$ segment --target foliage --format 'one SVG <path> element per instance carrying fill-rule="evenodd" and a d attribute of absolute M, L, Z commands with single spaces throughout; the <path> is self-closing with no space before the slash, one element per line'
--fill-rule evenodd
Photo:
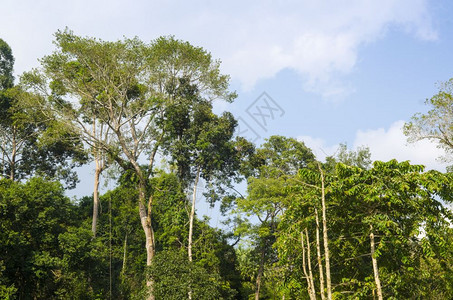
<path fill-rule="evenodd" d="M 440 270 L 438 265 L 444 257 L 433 252 L 436 247 L 440 247 L 446 251 L 439 239 L 444 240 L 448 235 L 452 214 L 439 200 L 439 196 L 445 201 L 451 201 L 451 179 L 448 175 L 433 171 L 423 173 L 423 167 L 393 160 L 388 162 L 374 162 L 373 167 L 368 170 L 337 163 L 335 175 L 327 177 L 326 198 L 331 208 L 328 212 L 329 233 L 334 291 L 337 298 L 358 297 L 372 297 L 375 286 L 370 256 L 370 232 L 374 233 L 377 245 L 375 255 L 378 265 L 385 298 L 425 298 L 436 299 L 437 295 L 450 295 L 452 289 L 446 288 L 449 274 L 448 268 Z M 304 184 L 294 188 L 293 200 L 285 212 L 279 227 L 280 233 L 276 242 L 281 263 L 286 270 L 285 281 L 290 288 L 288 293 L 296 294 L 305 289 L 301 267 L 300 232 L 307 227 L 314 248 L 316 222 L 313 198 L 317 196 L 317 189 L 311 189 L 309 185 L 316 182 L 316 177 L 306 170 L 300 174 Z M 414 282 L 419 282 L 419 289 L 413 289 Z M 433 270 L 427 271 L 427 264 L 433 265 Z M 312 264 L 316 266 L 316 258 L 312 257 Z M 315 282 L 319 281 L 319 274 L 315 274 Z M 447 259 L 446 265 L 451 264 L 451 259 Z M 297 282 L 303 282 L 302 287 Z"/>
<path fill-rule="evenodd" d="M 418 113 L 413 116 L 410 122 L 406 123 L 404 127 L 404 132 L 408 137 L 408 141 L 413 142 L 425 139 L 436 142 L 440 148 L 444 149 L 447 155 L 444 159 L 450 160 L 449 156 L 453 155 L 453 78 L 448 81 L 440 84 L 438 93 L 425 101 L 425 104 L 429 106 L 430 110 L 424 114 Z"/>
<path fill-rule="evenodd" d="M 25 90 L 23 86 L 13 84 L 12 69 L 14 61 L 11 50 L 4 41 L 0 40 L 1 55 L 0 66 L 0 87 L 0 135 L 1 139 L 0 150 L 0 165 L 3 177 L 7 177 L 13 180 L 20 180 L 35 175 L 45 176 L 51 179 L 55 178 L 64 180 L 68 187 L 73 188 L 77 181 L 77 175 L 73 168 L 83 162 L 85 158 L 80 139 L 50 112 L 41 110 L 38 104 L 42 99 L 39 95 Z"/>
<path fill-rule="evenodd" d="M 259 288 L 264 290 L 259 292 L 262 296 L 271 293 L 276 288 L 268 288 L 260 283 L 262 281 L 271 283 L 269 279 L 273 277 L 273 264 L 278 261 L 277 253 L 273 247 L 278 233 L 278 226 L 281 217 L 285 212 L 286 207 L 291 203 L 291 189 L 293 178 L 299 169 L 312 166 L 314 162 L 314 156 L 309 148 L 297 140 L 280 136 L 272 136 L 247 159 L 245 171 L 248 175 L 247 198 L 236 198 L 236 211 L 244 216 L 246 220 L 236 230 L 236 234 L 250 239 L 253 248 L 247 254 L 247 259 L 242 255 L 242 262 L 255 262 L 253 277 L 250 271 L 250 267 L 247 267 L 248 271 L 244 276 L 255 282 L 251 283 L 257 294 Z"/>
<path fill-rule="evenodd" d="M 154 292 L 157 299 L 184 299 L 188 297 L 189 290 L 191 290 L 193 299 L 231 299 L 230 297 L 226 298 L 222 298 L 220 279 L 216 274 L 209 273 L 202 267 L 193 262 L 188 262 L 185 252 L 163 251 L 156 256 L 150 272 L 156 283 L 154 288 Z"/>
<path fill-rule="evenodd" d="M 118 187 L 101 196 L 101 205 L 102 209 L 99 221 L 98 235 L 95 240 L 101 243 L 106 247 L 111 247 L 111 251 L 105 248 L 103 253 L 97 252 L 103 259 L 112 261 L 111 277 L 114 297 L 121 299 L 142 299 L 146 293 L 144 289 L 145 273 L 144 263 L 147 259 L 142 250 L 144 242 L 142 236 L 139 217 L 137 213 L 138 207 L 136 202 L 137 192 L 129 173 L 122 176 Z M 155 231 L 156 245 L 156 253 L 181 253 L 185 251 L 188 230 L 187 226 L 188 220 L 186 197 L 181 187 L 181 183 L 175 174 L 158 171 L 151 184 L 154 207 L 153 227 Z M 227 244 L 226 239 L 221 232 L 208 226 L 206 220 L 196 220 L 194 234 L 194 255 L 195 265 L 184 262 L 186 267 L 195 266 L 197 272 L 203 272 L 216 279 L 219 286 L 218 290 L 224 298 L 228 299 L 239 290 L 240 280 L 236 270 L 236 256 L 233 248 Z M 87 224 L 90 217 L 92 201 L 89 197 L 80 202 L 80 214 Z M 107 266 L 101 273 L 105 281 L 109 278 Z M 161 278 L 165 281 L 168 275 L 163 274 Z M 156 281 L 157 287 L 161 283 Z"/>
<path fill-rule="evenodd" d="M 335 172 L 335 165 L 338 163 L 342 163 L 346 165 L 353 166 L 360 168 L 365 170 L 370 168 L 372 164 L 371 157 L 371 153 L 368 147 L 358 147 L 356 151 L 352 150 L 348 150 L 347 144 L 341 144 L 337 150 L 335 155 L 326 157 L 326 162 L 323 167 L 329 172 Z"/>
<path fill-rule="evenodd" d="M 13 75 L 14 57 L 11 49 L 7 43 L 2 39 L 0 37 L 0 92 L 7 89 L 12 87 L 14 79 Z"/>
<path fill-rule="evenodd" d="M 385 299 L 453 299 L 453 213 L 449 207 L 453 202 L 453 172 L 424 171 L 425 167 L 395 160 L 371 163 L 368 147 L 351 151 L 341 144 L 337 154 L 320 164 L 304 143 L 288 137 L 272 136 L 258 147 L 241 137 L 233 139 L 236 121 L 230 113 L 214 115 L 212 103 L 216 98 L 231 102 L 237 94 L 228 91 L 229 77 L 220 73 L 220 65 L 206 50 L 171 37 L 162 37 L 147 43 L 135 38 L 112 42 L 77 36 L 65 29 L 56 33 L 56 51 L 42 59 L 42 69 L 25 73 L 17 86 L 12 75 L 14 58 L 8 45 L 0 39 L 0 121 L 2 178 L 0 182 L 0 298 L 5 299 L 230 299 L 303 299 L 324 298 L 331 281 L 334 299 L 374 299 L 380 285 Z M 100 211 L 96 239 L 90 231 L 94 197 L 86 196 L 73 201 L 64 196 L 65 189 L 56 179 L 74 183 L 74 165 L 87 159 L 83 148 L 92 150 L 93 156 L 117 163 L 116 185 L 100 197 Z M 426 114 L 418 114 L 404 127 L 410 140 L 433 139 L 451 153 L 451 91 L 453 83 L 450 79 L 427 103 L 433 108 Z M 206 183 L 205 196 L 213 202 L 223 197 L 221 212 L 234 218 L 228 232 L 210 226 L 208 217 L 199 218 L 186 195 L 188 188 L 200 176 Z M 231 194 L 240 178 L 247 178 L 247 195 Z M 168 171 L 158 169 L 156 161 L 161 158 L 169 162 Z M 187 259 L 188 245 L 193 246 L 193 262 Z"/>
<path fill-rule="evenodd" d="M 7 294 L 13 298 L 58 298 L 79 297 L 87 299 L 103 290 L 96 285 L 101 281 L 93 282 L 96 273 L 95 269 L 102 268 L 103 262 L 92 255 L 101 246 L 91 242 L 91 238 L 86 229 L 76 226 L 75 220 L 75 208 L 65 196 L 62 188 L 59 183 L 49 182 L 39 178 L 34 178 L 25 184 L 17 183 L 6 179 L 0 180 L 0 202 L 1 206 L 0 215 L 1 221 L 0 242 L 1 252 L 0 257 L 2 293 Z"/>

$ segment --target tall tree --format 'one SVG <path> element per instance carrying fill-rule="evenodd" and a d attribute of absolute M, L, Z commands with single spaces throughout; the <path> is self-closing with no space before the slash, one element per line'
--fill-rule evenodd
<path fill-rule="evenodd" d="M 437 143 L 439 148 L 443 148 L 448 155 L 444 158 L 450 161 L 453 154 L 453 78 L 448 81 L 439 84 L 439 90 L 437 94 L 425 101 L 430 110 L 426 114 L 418 113 L 413 116 L 410 122 L 407 122 L 404 127 L 404 132 L 407 136 L 409 142 L 414 142 L 426 139 Z"/>
<path fill-rule="evenodd" d="M 0 38 L 0 91 L 8 89 L 12 87 L 14 83 L 13 69 L 14 63 L 14 57 L 11 49 L 9 46 L 4 40 Z"/>
<path fill-rule="evenodd" d="M 368 261 L 370 268 L 355 271 L 359 274 L 365 270 L 372 273 L 374 282 L 373 289 L 378 298 L 395 297 L 409 298 L 420 296 L 414 293 L 410 283 L 402 279 L 412 272 L 421 259 L 419 250 L 422 231 L 429 229 L 430 218 L 443 219 L 451 217 L 436 198 L 451 190 L 451 182 L 447 175 L 436 172 L 423 173 L 423 166 L 411 165 L 407 162 L 398 162 L 394 160 L 387 162 L 374 162 L 372 170 L 363 170 L 339 164 L 337 169 L 339 181 L 334 184 L 333 191 L 343 209 L 337 211 L 339 220 L 348 220 L 347 224 L 352 224 L 342 235 L 344 239 L 352 239 L 356 241 L 355 248 L 362 249 L 363 253 L 357 253 L 358 257 L 371 257 Z M 450 202 L 450 195 L 445 200 Z"/>
<path fill-rule="evenodd" d="M 295 240 L 301 231 L 305 230 L 306 236 L 315 235 L 316 255 L 316 259 L 319 271 L 316 276 L 319 278 L 319 288 L 321 299 L 332 299 L 332 287 L 330 242 L 329 233 L 331 226 L 333 220 L 331 215 L 327 218 L 328 207 L 332 205 L 330 198 L 331 184 L 333 180 L 332 174 L 326 174 L 323 169 L 321 163 L 317 162 L 309 168 L 300 169 L 290 189 L 294 200 L 288 206 L 282 219 L 280 226 L 282 233 L 277 243 L 279 250 L 283 257 L 282 263 L 287 266 L 292 264 L 291 258 L 295 256 L 300 256 L 292 251 L 288 252 L 286 244 L 291 239 Z M 312 281 L 308 287 L 314 293 L 314 284 Z M 311 247 L 308 242 L 306 247 Z M 321 216 L 321 225 L 319 220 Z M 310 259 L 307 264 L 310 265 Z M 322 232 L 322 239 L 320 233 L 320 232 Z M 322 256 L 322 248 L 324 252 Z"/>
<path fill-rule="evenodd" d="M 8 116 L 7 111 L 9 110 L 11 101 L 6 94 L 7 90 L 13 87 L 14 78 L 13 73 L 14 57 L 11 49 L 7 43 L 2 39 L 0 39 L 0 118 L 3 120 Z M 5 163 L 7 160 L 7 154 L 5 150 L 7 147 L 6 142 L 5 133 L 2 132 L 1 155 L 2 176 L 5 176 Z"/>
<path fill-rule="evenodd" d="M 110 42 L 76 36 L 70 31 L 56 33 L 57 52 L 44 58 L 42 62 L 48 86 L 52 88 L 51 103 L 63 119 L 68 120 L 75 130 L 98 148 L 102 148 L 123 170 L 133 171 L 137 184 L 139 213 L 142 226 L 146 239 L 146 264 L 150 266 L 155 253 L 155 246 L 152 216 L 153 199 L 149 192 L 149 180 L 152 176 L 156 153 L 167 137 L 166 128 L 158 121 L 164 118 L 166 104 L 177 100 L 172 96 L 179 85 L 176 75 L 181 76 L 197 87 L 197 96 L 212 100 L 216 98 L 231 100 L 236 96 L 228 91 L 228 76 L 220 75 L 219 62 L 213 60 L 210 54 L 204 50 L 173 38 L 160 38 L 147 44 L 135 39 L 125 39 L 124 41 Z M 97 121 L 107 125 L 111 134 L 107 141 L 94 134 L 87 123 L 91 124 L 92 119 L 87 119 L 80 108 L 84 106 L 95 109 Z M 152 281 L 149 277 L 147 284 L 150 289 L 150 299 L 154 298 L 152 294 Z M 146 166 L 140 165 L 144 160 L 148 162 Z"/>
<path fill-rule="evenodd" d="M 0 79 L 2 88 L 0 92 L 0 135 L 2 140 L 0 144 L 2 175 L 13 180 L 19 180 L 36 174 L 53 178 L 57 178 L 65 180 L 69 187 L 74 187 L 77 181 L 76 173 L 71 169 L 84 161 L 85 155 L 82 148 L 80 139 L 72 132 L 49 111 L 40 110 L 37 104 L 42 100 L 38 94 L 26 91 L 22 79 L 20 85 L 14 86 L 12 72 L 14 60 L 11 51 L 5 42 L 1 41 Z"/>
<path fill-rule="evenodd" d="M 89 254 L 96 252 L 96 245 L 90 243 L 90 237 L 84 229 L 75 227 L 77 218 L 74 206 L 64 194 L 64 190 L 58 182 L 51 182 L 38 178 L 33 178 L 25 183 L 20 183 L 5 179 L 0 179 L 0 265 L 6 266 L 1 279 L 9 288 L 11 298 L 5 297 L 7 299 L 21 299 L 38 298 L 42 299 L 63 298 L 78 298 L 75 290 L 83 291 L 85 296 L 94 297 L 93 288 L 93 275 L 83 271 L 99 268 L 101 260 L 92 260 L 95 255 Z M 101 294 L 101 290 L 95 290 Z"/>
<path fill-rule="evenodd" d="M 208 102 L 195 107 L 187 113 L 190 119 L 189 125 L 184 131 L 183 135 L 179 137 L 172 144 L 170 151 L 177 166 L 180 177 L 186 184 L 193 182 L 192 203 L 189 216 L 189 228 L 188 251 L 189 261 L 193 261 L 192 260 L 193 226 L 194 222 L 197 187 L 200 177 L 204 180 L 207 185 L 223 184 L 229 184 L 232 178 L 236 176 L 236 172 L 239 166 L 239 162 L 236 156 L 236 152 L 232 138 L 236 122 L 230 114 L 226 113 L 219 117 L 212 113 L 212 107 Z"/>
<path fill-rule="evenodd" d="M 338 163 L 342 163 L 346 165 L 358 167 L 362 169 L 367 169 L 371 168 L 372 164 L 371 157 L 371 153 L 368 147 L 359 147 L 355 150 L 349 150 L 346 144 L 340 144 L 334 155 L 326 157 L 326 161 L 323 165 L 323 167 L 327 172 L 334 173 L 335 171 L 335 165 Z"/>
<path fill-rule="evenodd" d="M 194 228 L 198 185 L 201 178 L 210 191 L 204 194 L 216 195 L 216 188 L 222 189 L 221 185 L 229 185 L 237 175 L 237 171 L 239 167 L 239 162 L 232 138 L 236 124 L 236 122 L 230 113 L 223 113 L 220 117 L 212 112 L 212 99 L 202 97 L 197 85 L 191 82 L 189 78 L 183 77 L 177 77 L 171 80 L 179 84 L 169 91 L 170 100 L 165 105 L 165 113 L 160 121 L 161 125 L 166 129 L 168 138 L 162 147 L 169 156 L 176 169 L 177 175 L 187 190 L 193 184 L 189 214 L 189 226 L 187 250 L 189 262 L 193 261 Z M 189 291 L 189 298 L 192 298 L 191 291 Z"/>
<path fill-rule="evenodd" d="M 389 161 L 391 162 L 375 162 L 371 169 L 366 170 L 341 164 L 337 164 L 335 173 L 327 175 L 325 196 L 330 208 L 328 212 L 329 230 L 329 248 L 332 272 L 332 298 L 346 299 L 351 297 L 364 298 L 368 297 L 385 298 L 389 297 L 402 298 L 426 297 L 434 300 L 439 295 L 450 295 L 451 289 L 443 284 L 450 273 L 449 268 L 450 262 L 444 261 L 445 270 L 440 271 L 438 259 L 447 253 L 443 246 L 448 237 L 447 228 L 452 216 L 440 199 L 450 204 L 452 186 L 451 175 L 433 171 L 422 173 L 423 167 L 403 162 Z M 292 200 L 281 219 L 278 238 L 276 243 L 281 265 L 287 270 L 285 282 L 289 287 L 285 295 L 294 298 L 308 297 L 307 292 L 303 293 L 302 288 L 313 286 L 312 283 L 301 285 L 306 277 L 311 277 L 307 271 L 303 272 L 303 254 L 300 248 L 300 234 L 307 229 L 311 240 L 316 240 L 318 225 L 317 211 L 320 207 L 319 199 L 321 192 L 319 186 L 320 176 L 313 171 L 304 169 L 292 189 Z M 432 266 L 436 271 L 426 272 L 426 264 Z M 321 270 L 313 273 L 313 277 L 320 279 Z M 420 282 L 420 288 L 414 289 L 414 282 Z M 433 253 L 445 253 L 438 256 Z"/>
<path fill-rule="evenodd" d="M 237 210 L 243 213 L 249 218 L 257 218 L 255 225 L 251 225 L 247 227 L 239 227 L 237 234 L 249 235 L 253 238 L 258 265 L 255 281 L 255 299 L 259 299 L 264 279 L 265 266 L 271 264 L 276 261 L 276 254 L 273 248 L 280 219 L 289 200 L 288 188 L 291 184 L 291 178 L 295 176 L 299 169 L 306 167 L 314 162 L 314 156 L 310 149 L 306 147 L 304 143 L 291 138 L 287 138 L 280 136 L 272 136 L 250 157 L 244 170 L 248 176 L 247 198 L 237 198 Z"/>

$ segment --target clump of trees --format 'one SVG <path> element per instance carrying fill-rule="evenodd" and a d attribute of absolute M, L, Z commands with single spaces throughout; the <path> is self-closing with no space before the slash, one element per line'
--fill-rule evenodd
<path fill-rule="evenodd" d="M 408 141 L 414 143 L 421 140 L 428 140 L 436 143 L 438 147 L 444 150 L 446 155 L 440 159 L 451 163 L 453 154 L 453 78 L 448 81 L 440 83 L 438 93 L 424 102 L 429 107 L 429 111 L 426 114 L 418 113 L 413 116 L 410 121 L 406 123 L 403 129 L 405 134 L 408 138 Z M 453 165 L 448 168 L 448 170 L 453 171 Z"/>
<path fill-rule="evenodd" d="M 0 223 L 0 297 L 7 299 L 99 299 L 288 299 L 405 298 L 448 299 L 453 296 L 452 210 L 447 206 L 453 202 L 453 176 L 451 172 L 425 171 L 423 166 L 397 161 L 371 162 L 368 148 L 352 151 L 342 144 L 336 155 L 321 163 L 302 141 L 282 136 L 272 136 L 259 147 L 234 134 L 237 122 L 229 112 L 218 115 L 212 112 L 213 101 L 233 101 L 237 94 L 229 90 L 229 77 L 220 73 L 219 64 L 206 50 L 171 37 L 162 37 L 148 43 L 135 38 L 112 42 L 78 36 L 66 29 L 55 34 L 56 51 L 42 59 L 40 68 L 23 74 L 16 84 L 13 75 L 14 56 L 7 43 L 0 39 L 0 132 L 1 136 Z M 451 80 L 429 102 L 434 108 L 426 115 L 416 115 L 405 131 L 412 140 L 435 139 L 451 154 Z M 63 194 L 77 182 L 74 166 L 94 161 L 93 195 L 70 200 Z M 195 206 L 201 190 L 210 203 L 220 202 L 222 213 L 227 216 L 229 231 L 210 227 L 208 219 L 197 216 Z M 115 189 L 99 194 L 99 182 L 106 168 L 116 184 Z M 241 180 L 248 185 L 244 196 L 234 187 Z"/>

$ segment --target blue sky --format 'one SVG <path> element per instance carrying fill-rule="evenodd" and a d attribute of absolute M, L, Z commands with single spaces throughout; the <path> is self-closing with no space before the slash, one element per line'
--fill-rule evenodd
<path fill-rule="evenodd" d="M 453 60 L 451 56 L 453 47 L 453 2 L 444 0 L 387 0 L 263 1 L 120 1 L 116 0 L 102 1 L 87 0 L 71 1 L 31 1 L 3 0 L 1 4 L 0 35 L 12 48 L 16 59 L 16 75 L 38 65 L 37 59 L 53 51 L 53 34 L 59 29 L 70 28 L 77 34 L 112 40 L 136 36 L 147 42 L 162 35 L 174 35 L 195 45 L 204 47 L 222 62 L 222 70 L 232 77 L 232 88 L 240 94 L 236 102 L 230 105 L 220 103 L 215 107 L 219 111 L 227 109 L 248 123 L 260 136 L 258 143 L 273 133 L 302 139 L 321 157 L 333 154 L 339 143 L 346 142 L 350 147 L 369 146 L 374 159 L 386 160 L 394 158 L 423 164 L 443 171 L 447 165 L 435 160 L 442 152 L 429 142 L 407 145 L 400 128 L 414 113 L 426 111 L 423 101 L 436 93 L 436 82 L 445 81 L 453 77 Z M 284 114 L 269 121 L 264 131 L 245 111 L 264 91 L 284 110 Z M 83 176 L 89 191 L 92 185 L 89 172 Z"/>

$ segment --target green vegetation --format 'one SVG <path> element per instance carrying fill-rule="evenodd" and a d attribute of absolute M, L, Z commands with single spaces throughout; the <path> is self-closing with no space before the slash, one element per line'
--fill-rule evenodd
<path fill-rule="evenodd" d="M 8 44 L 0 38 L 0 168 L 0 299 L 396 299 L 453 299 L 453 215 L 450 208 L 453 201 L 453 172 L 424 171 L 423 166 L 392 160 L 388 162 L 371 161 L 369 149 L 349 150 L 341 144 L 338 154 L 321 163 L 304 143 L 289 137 L 273 136 L 257 147 L 242 137 L 233 138 L 237 123 L 231 113 L 215 114 L 212 109 L 214 100 L 233 101 L 237 94 L 229 91 L 229 77 L 220 73 L 219 64 L 207 51 L 171 37 L 162 37 L 147 44 L 135 38 L 112 42 L 77 36 L 68 30 L 56 33 L 56 52 L 41 59 L 42 67 L 23 74 L 16 85 L 13 75 L 14 58 Z M 417 115 L 404 128 L 411 140 L 434 139 L 451 154 L 452 119 L 451 80 L 428 102 L 433 108 L 425 115 Z M 64 192 L 78 181 L 73 167 L 95 161 L 94 195 L 69 199 Z M 196 200 L 200 198 L 200 189 L 211 204 L 218 202 L 227 221 L 228 231 L 211 227 L 208 220 L 196 215 Z M 100 176 L 109 176 L 115 187 L 101 195 L 98 190 Z M 236 191 L 235 185 L 243 180 L 247 185 L 245 196 Z"/>

